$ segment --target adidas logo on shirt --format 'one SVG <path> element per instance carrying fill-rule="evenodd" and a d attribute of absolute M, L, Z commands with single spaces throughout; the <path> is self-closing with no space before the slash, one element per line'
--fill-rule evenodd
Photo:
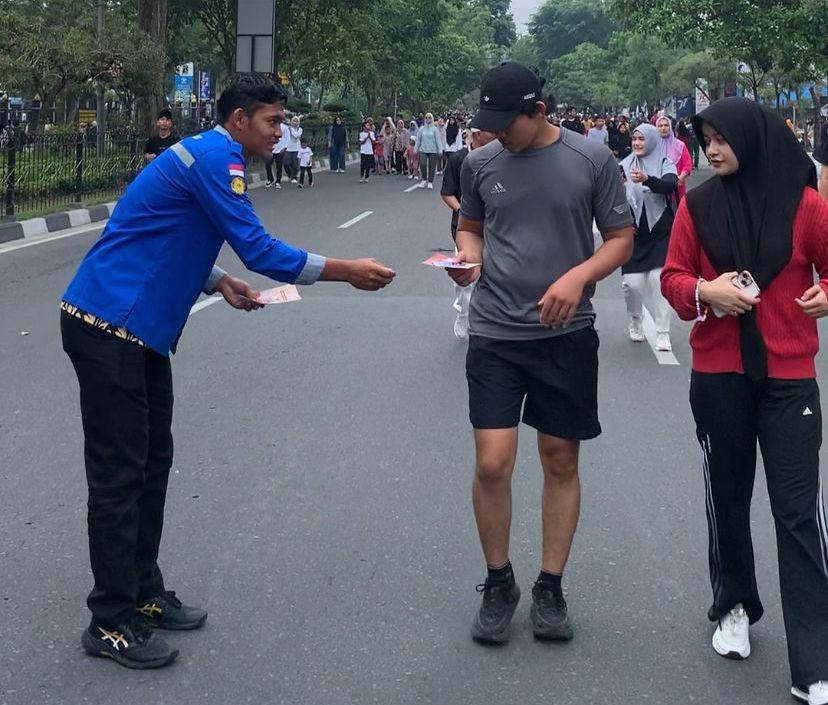
<path fill-rule="evenodd" d="M 499 182 L 497 182 L 491 190 L 490 193 L 493 194 L 499 194 L 506 193 L 506 188 Z"/>
<path fill-rule="evenodd" d="M 802 413 L 802 416 L 808 416 L 813 414 L 813 413 L 809 407 L 806 407 Z"/>

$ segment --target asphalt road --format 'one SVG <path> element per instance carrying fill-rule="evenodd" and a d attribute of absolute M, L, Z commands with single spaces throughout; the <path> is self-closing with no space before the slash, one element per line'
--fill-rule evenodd
<path fill-rule="evenodd" d="M 583 511 L 565 583 L 577 636 L 570 644 L 552 645 L 533 642 L 528 623 L 529 589 L 538 569 L 541 476 L 531 429 L 523 428 L 514 483 L 513 562 L 523 593 L 508 647 L 486 649 L 471 642 L 468 632 L 484 571 L 469 499 L 474 449 L 467 417 L 463 345 L 452 336 L 451 286 L 444 274 L 419 265 L 431 250 L 450 247 L 449 216 L 436 191 L 403 192 L 412 181 L 381 176 L 362 186 L 353 166 L 346 175 L 319 174 L 315 189 L 255 190 L 251 196 L 267 227 L 293 243 L 330 256 L 374 256 L 397 269 L 397 281 L 381 293 L 361 293 L 341 284 L 322 283 L 302 290 L 304 301 L 246 314 L 219 303 L 192 315 L 174 362 L 176 461 L 170 485 L 161 562 L 170 589 L 211 612 L 203 631 L 168 635 L 182 655 L 169 669 L 134 672 L 83 654 L 79 635 L 89 620 L 84 601 L 90 586 L 85 530 L 85 490 L 77 382 L 59 343 L 57 301 L 96 232 L 0 253 L 0 703 L 7 705 L 99 703 L 182 705 L 261 703 L 308 705 L 519 703 L 585 704 L 692 703 L 769 705 L 790 702 L 785 643 L 778 594 L 774 536 L 763 479 L 757 485 L 753 516 L 758 576 L 767 615 L 753 630 L 753 656 L 744 664 L 723 660 L 712 652 L 701 461 L 687 400 L 689 373 L 688 324 L 674 323 L 675 364 L 660 364 L 649 345 L 629 343 L 618 274 L 600 285 L 595 301 L 601 342 L 600 408 L 604 433 L 582 449 Z M 236 274 L 243 269 L 229 250 L 219 261 Z M 369 209 L 374 213 L 346 229 L 336 227 Z"/>

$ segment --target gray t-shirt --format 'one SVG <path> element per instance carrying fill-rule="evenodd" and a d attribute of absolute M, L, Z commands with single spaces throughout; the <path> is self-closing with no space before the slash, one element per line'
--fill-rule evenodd
<path fill-rule="evenodd" d="M 537 303 L 551 284 L 568 271 L 594 255 L 593 219 L 602 233 L 633 225 L 617 161 L 607 148 L 569 130 L 561 130 L 561 139 L 546 147 L 514 154 L 507 151 L 496 141 L 471 152 L 464 162 L 461 174 L 462 195 L 461 215 L 470 220 L 484 221 L 482 272 L 470 300 L 469 333 L 485 337 L 510 340 L 531 340 L 574 332 L 591 324 L 595 317 L 591 302 L 596 286 L 587 286 L 572 322 L 565 330 L 541 327 Z"/>

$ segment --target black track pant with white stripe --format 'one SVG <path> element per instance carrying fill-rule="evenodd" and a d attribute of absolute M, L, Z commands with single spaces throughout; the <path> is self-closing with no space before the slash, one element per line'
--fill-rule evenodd
<path fill-rule="evenodd" d="M 714 599 L 708 617 L 715 622 L 741 601 L 752 623 L 764 613 L 756 583 L 750 525 L 750 506 L 755 474 L 757 440 L 761 450 L 776 531 L 782 605 L 787 638 L 792 683 L 801 686 L 828 679 L 828 536 L 819 470 L 819 451 L 823 435 L 818 385 L 814 379 L 752 381 L 740 374 L 711 374 L 692 372 L 690 401 L 697 427 L 697 436 L 703 450 L 709 540 L 709 562 Z"/>

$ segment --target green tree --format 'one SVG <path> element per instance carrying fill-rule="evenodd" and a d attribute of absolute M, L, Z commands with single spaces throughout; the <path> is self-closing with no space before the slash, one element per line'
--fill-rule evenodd
<path fill-rule="evenodd" d="M 492 42 L 499 47 L 510 47 L 515 41 L 517 37 L 514 20 L 509 10 L 510 6 L 510 0 L 473 0 L 473 4 L 483 10 L 488 18 L 487 23 L 492 31 Z"/>
<path fill-rule="evenodd" d="M 517 38 L 510 48 L 509 55 L 510 60 L 517 62 L 534 69 L 540 70 L 540 63 L 531 35 L 525 34 Z"/>
<path fill-rule="evenodd" d="M 551 92 L 556 102 L 581 107 L 607 107 L 614 101 L 608 98 L 608 88 L 611 81 L 611 75 L 607 68 L 610 67 L 608 50 L 591 43 L 578 44 L 572 51 L 551 61 L 548 68 L 548 81 L 546 87 L 547 93 Z"/>
<path fill-rule="evenodd" d="M 533 14 L 529 24 L 529 34 L 532 38 L 536 54 L 544 69 L 550 61 L 570 53 L 579 45 L 587 43 L 602 47 L 606 47 L 613 28 L 613 24 L 605 9 L 603 0 L 549 0 Z"/>
<path fill-rule="evenodd" d="M 91 8 L 64 0 L 53 0 L 42 2 L 35 0 L 0 0 L 0 71 L 5 89 L 19 91 L 28 98 L 39 97 L 43 106 L 51 107 L 57 96 L 67 89 L 78 89 L 104 68 L 96 63 L 95 31 Z M 37 115 L 30 129 L 37 129 Z"/>

